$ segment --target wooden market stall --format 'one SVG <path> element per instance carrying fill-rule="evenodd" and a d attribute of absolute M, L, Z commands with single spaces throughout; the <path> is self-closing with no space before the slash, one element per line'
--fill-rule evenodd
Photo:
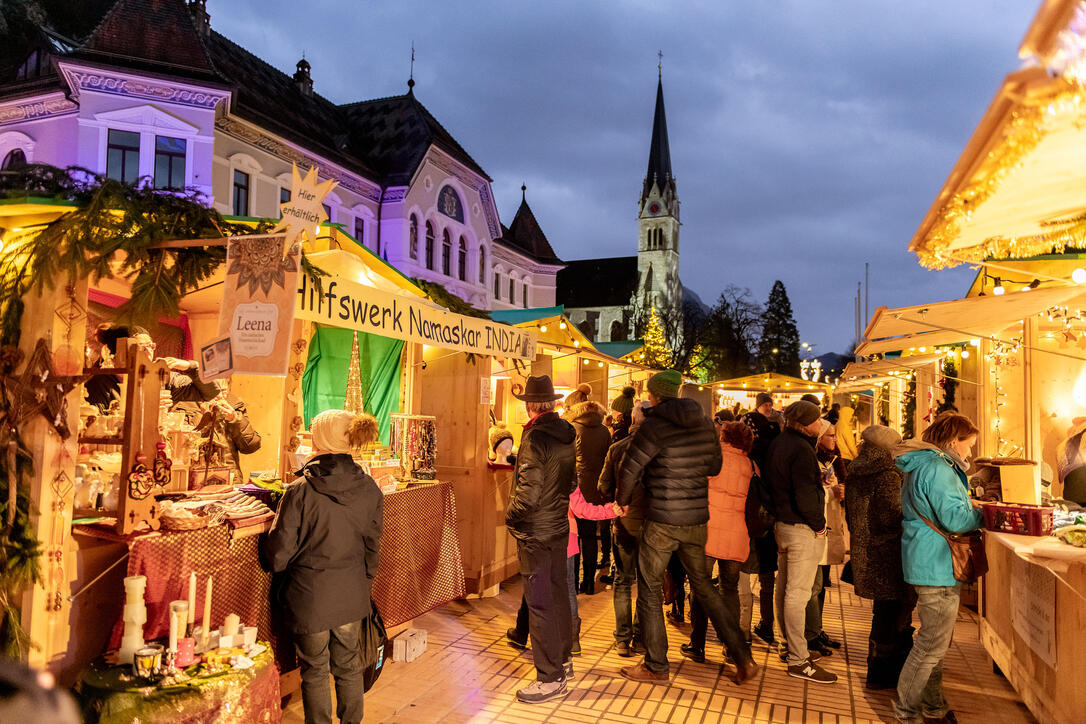
<path fill-rule="evenodd" d="M 247 402 L 249 420 L 262 439 L 260 449 L 242 458 L 243 477 L 263 472 L 264 478 L 289 480 L 306 450 L 308 420 L 322 409 L 350 407 L 352 391 L 358 392 L 358 406 L 377 413 L 384 442 L 360 459 L 386 491 L 382 557 L 372 593 L 390 628 L 465 593 L 460 541 L 475 522 L 478 479 L 457 479 L 448 461 L 462 457 L 460 420 L 472 416 L 486 420 L 478 375 L 473 381 L 474 397 L 460 397 L 441 375 L 442 363 L 426 364 L 438 353 L 474 358 L 488 385 L 491 358 L 535 358 L 535 340 L 530 331 L 456 314 L 430 301 L 420 288 L 334 227 L 326 227 L 305 247 L 307 262 L 326 273 L 317 290 L 308 274 L 299 273 L 297 293 L 285 297 L 294 308 L 284 375 L 233 374 L 229 392 Z M 130 293 L 124 278 L 113 276 L 94 281 L 79 280 L 25 296 L 20 346 L 32 365 L 52 366 L 40 379 L 58 381 L 58 416 L 30 415 L 22 432 L 34 460 L 32 528 L 49 557 L 42 581 L 29 588 L 19 609 L 31 642 L 30 664 L 50 669 L 63 684 L 73 683 L 91 660 L 121 640 L 123 576 L 147 574 L 147 639 L 162 635 L 169 624 L 168 601 L 184 599 L 190 571 L 200 581 L 200 593 L 214 576 L 213 624 L 235 613 L 265 641 L 275 642 L 277 628 L 270 598 L 271 576 L 260 569 L 257 535 L 268 529 L 270 514 L 198 529 L 166 531 L 153 497 L 141 497 L 139 509 L 121 485 L 120 514 L 99 508 L 73 526 L 73 499 L 82 483 L 85 456 L 107 452 L 129 461 L 144 453 L 157 462 L 155 444 L 160 439 L 159 390 L 145 383 L 165 379 L 165 367 L 123 339 L 116 368 L 84 370 L 89 333 L 99 321 L 108 321 Z M 180 316 L 150 329 L 162 352 L 186 358 L 219 337 L 225 273 L 222 265 L 180 302 Z M 79 382 L 102 371 L 139 381 L 129 386 L 118 425 L 106 437 L 89 429 Z M 25 243 L 28 226 L 49 223 L 74 208 L 53 202 L 0 202 L 4 244 Z M 402 442 L 396 431 L 417 423 L 446 443 L 430 444 L 428 460 Z M 163 480 L 163 490 L 183 491 L 191 481 L 179 452 L 173 478 Z M 278 646 L 280 670 L 291 668 L 288 647 Z M 143 520 L 153 530 L 131 531 Z M 58 434 L 62 422 L 71 435 Z M 442 417 L 426 416 L 440 407 Z"/>
<path fill-rule="evenodd" d="M 1083 502 L 1078 445 L 1086 418 L 1086 294 L 1082 250 L 1086 248 L 1085 202 L 1080 192 L 1086 180 L 1086 125 L 1086 16 L 1076 0 L 1044 0 L 1020 47 L 1026 67 L 1007 76 L 908 246 L 925 266 L 938 270 L 967 262 L 979 270 L 966 299 L 876 312 L 859 354 L 965 342 L 974 354 L 962 363 L 961 377 L 975 381 L 976 400 L 965 411 L 979 422 L 981 455 L 1022 457 L 1031 460 L 1032 484 L 1015 495 L 1034 503 L 1043 491 Z M 989 531 L 986 540 L 991 569 L 981 583 L 981 637 L 987 651 L 1040 722 L 1079 722 L 1086 707 L 1086 689 L 1080 686 L 1077 673 L 1086 662 L 1086 553 L 1038 530 L 1023 528 L 1021 520 L 1007 513 L 994 521 L 1002 528 L 1038 534 L 1022 535 Z"/>
<path fill-rule="evenodd" d="M 757 393 L 764 392 L 770 393 L 774 398 L 774 406 L 780 408 L 798 400 L 805 394 L 815 394 L 821 398 L 828 394 L 832 394 L 833 385 L 777 373 L 768 372 L 706 383 L 705 387 L 714 389 L 716 409 L 731 408 L 738 403 L 743 410 L 753 410 Z"/>
<path fill-rule="evenodd" d="M 899 431 L 906 429 L 905 401 L 918 390 L 925 396 L 926 391 L 935 388 L 945 360 L 949 357 L 957 359 L 958 351 L 954 349 L 926 355 L 925 351 L 863 362 L 850 362 L 845 366 L 833 392 L 841 401 L 847 395 L 848 402 L 861 411 L 870 411 L 867 415 L 857 414 L 860 431 L 868 425 L 878 423 L 880 418 L 885 418 L 893 428 Z M 918 406 L 913 407 L 912 430 L 922 430 L 925 422 L 926 410 L 917 415 Z M 855 404 L 861 397 L 866 401 L 861 405 Z"/>

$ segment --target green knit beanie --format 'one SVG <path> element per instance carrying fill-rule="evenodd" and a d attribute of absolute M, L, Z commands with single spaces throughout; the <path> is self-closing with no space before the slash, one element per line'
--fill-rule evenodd
<path fill-rule="evenodd" d="M 647 385 L 649 391 L 660 398 L 674 398 L 678 397 L 680 388 L 683 382 L 681 373 L 676 370 L 669 369 L 657 373 L 650 378 Z"/>
<path fill-rule="evenodd" d="M 622 389 L 619 396 L 611 402 L 610 407 L 614 411 L 619 412 L 628 417 L 632 413 L 636 391 L 633 387 L 627 386 Z"/>

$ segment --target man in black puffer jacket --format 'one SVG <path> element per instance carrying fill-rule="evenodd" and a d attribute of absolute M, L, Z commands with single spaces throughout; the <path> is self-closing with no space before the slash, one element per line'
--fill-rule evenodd
<path fill-rule="evenodd" d="M 575 429 L 554 412 L 558 398 L 549 376 L 527 378 L 524 393 L 514 395 L 525 403 L 530 420 L 524 427 L 514 472 L 510 503 L 506 515 L 507 528 L 517 541 L 519 562 L 529 614 L 529 629 L 534 662 L 537 669 L 537 681 L 516 693 L 519 701 L 538 704 L 567 694 L 566 678 L 572 673 L 572 615 L 569 601 L 566 557 L 569 533 L 568 513 L 571 495 L 576 487 Z"/>
<path fill-rule="evenodd" d="M 669 678 L 668 648 L 661 599 L 662 576 L 672 552 L 676 551 L 687 573 L 694 594 L 723 638 L 729 654 L 739 669 L 733 678 L 740 684 L 758 671 L 737 621 L 728 618 L 722 599 L 711 584 L 705 553 L 708 519 L 708 477 L 720 473 L 723 453 L 713 425 L 695 400 L 677 398 L 683 380 L 679 371 L 669 370 L 655 374 L 647 383 L 651 407 L 630 442 L 619 469 L 617 502 L 621 506 L 629 505 L 634 495 L 634 485 L 643 484 L 647 492 L 645 519 L 638 556 L 637 616 L 640 622 L 646 654 L 643 663 L 621 669 L 622 676 L 640 682 L 667 682 Z"/>

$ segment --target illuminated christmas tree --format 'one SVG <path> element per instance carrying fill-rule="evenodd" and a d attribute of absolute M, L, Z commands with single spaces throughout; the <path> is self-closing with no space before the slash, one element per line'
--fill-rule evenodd
<path fill-rule="evenodd" d="M 650 310 L 650 316 L 644 328 L 643 339 L 645 356 L 644 365 L 658 369 L 666 369 L 671 366 L 673 353 L 666 341 L 655 307 Z"/>
<path fill-rule="evenodd" d="M 348 373 L 347 384 L 344 406 L 344 410 L 356 415 L 364 413 L 364 405 L 362 383 L 360 373 L 360 356 L 357 331 L 353 334 L 352 350 Z"/>

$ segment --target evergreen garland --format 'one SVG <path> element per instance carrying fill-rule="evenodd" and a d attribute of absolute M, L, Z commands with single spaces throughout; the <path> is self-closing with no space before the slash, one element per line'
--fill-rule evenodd
<path fill-rule="evenodd" d="M 943 376 L 941 383 L 944 392 L 943 401 L 937 406 L 937 414 L 949 410 L 957 410 L 955 403 L 956 397 L 956 389 L 958 385 L 956 365 L 952 359 L 946 358 L 943 363 Z"/>
<path fill-rule="evenodd" d="M 915 433 L 916 393 L 916 381 L 915 374 L 910 376 L 905 396 L 902 429 L 902 439 L 910 439 L 914 437 Z"/>

